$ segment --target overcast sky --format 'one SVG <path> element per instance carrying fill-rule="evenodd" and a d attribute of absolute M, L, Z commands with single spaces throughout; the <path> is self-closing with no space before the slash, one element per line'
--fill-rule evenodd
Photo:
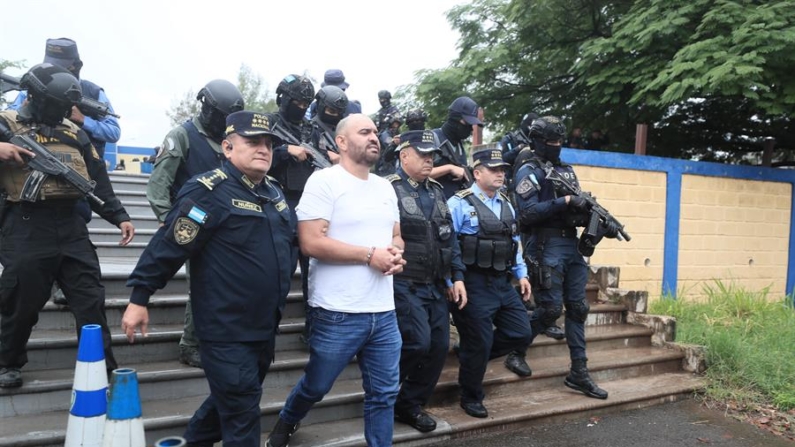
<path fill-rule="evenodd" d="M 364 113 L 371 114 L 379 108 L 377 92 L 383 89 L 394 91 L 399 86 L 412 83 L 417 69 L 446 67 L 456 56 L 458 33 L 451 30 L 444 13 L 465 0 L 413 0 L 391 1 L 367 0 L 218 1 L 122 0 L 76 0 L 70 1 L 28 0 L 12 10 L 6 7 L 0 34 L 0 59 L 25 61 L 28 68 L 43 60 L 46 38 L 68 37 L 76 40 L 84 66 L 80 76 L 103 86 L 121 120 L 122 134 L 119 145 L 154 147 L 160 144 L 171 126 L 164 112 L 190 89 L 197 91 L 211 79 L 222 78 L 235 82 L 241 64 L 246 64 L 263 77 L 271 94 L 285 74 L 306 72 L 320 83 L 327 68 L 342 68 L 350 85 L 348 98 L 361 100 Z M 9 74 L 19 76 L 24 72 L 9 70 Z"/>

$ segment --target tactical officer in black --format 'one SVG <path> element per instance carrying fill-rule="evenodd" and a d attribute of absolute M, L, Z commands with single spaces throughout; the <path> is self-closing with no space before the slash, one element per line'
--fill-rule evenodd
<path fill-rule="evenodd" d="M 529 132 L 529 128 L 533 120 L 539 118 L 536 113 L 531 112 L 524 115 L 521 120 L 519 128 L 505 135 L 500 141 L 501 148 L 503 153 L 503 160 L 513 166 L 515 166 L 516 159 L 521 150 L 530 146 Z M 512 173 L 510 170 L 507 174 L 510 176 Z"/>
<path fill-rule="evenodd" d="M 461 248 L 462 260 L 466 267 L 465 283 L 468 296 L 468 304 L 464 309 L 450 308 L 460 337 L 459 361 L 460 365 L 458 381 L 461 388 L 461 406 L 468 415 L 480 418 L 489 416 L 483 401 L 485 395 L 482 383 L 489 360 L 506 355 L 505 366 L 517 375 L 525 377 L 532 374 L 523 354 L 532 339 L 531 331 L 523 301 L 530 300 L 530 286 L 527 276 L 527 269 L 521 253 L 514 211 L 506 195 L 502 193 L 507 163 L 503 162 L 500 150 L 496 147 L 473 152 L 474 183 L 470 188 L 460 191 L 447 201 Z M 521 298 L 511 283 L 511 275 L 520 283 Z"/>
<path fill-rule="evenodd" d="M 433 131 L 410 131 L 400 135 L 401 143 L 398 148 L 402 165 L 396 173 L 386 177 L 392 184 L 398 197 L 401 232 L 406 247 L 402 257 L 407 261 L 402 273 L 394 276 L 395 306 L 403 342 L 400 363 L 401 388 L 395 406 L 395 418 L 424 433 L 436 429 L 436 421 L 421 409 L 428 401 L 443 369 L 449 346 L 449 314 L 446 297 L 460 310 L 466 305 L 466 292 L 463 284 L 465 267 L 462 263 L 450 214 L 440 185 L 428 177 L 433 166 L 433 153 L 438 152 Z"/>
<path fill-rule="evenodd" d="M 276 91 L 276 102 L 279 107 L 279 111 L 276 118 L 280 127 L 286 130 L 298 141 L 304 142 L 308 141 L 313 127 L 304 115 L 315 95 L 315 90 L 310 80 L 303 76 L 292 74 L 285 77 L 279 84 Z M 311 159 L 311 154 L 301 146 L 287 144 L 283 144 L 274 148 L 273 168 L 268 173 L 278 180 L 282 186 L 289 205 L 294 210 L 300 198 L 307 180 L 315 169 Z"/>
<path fill-rule="evenodd" d="M 389 117 L 399 116 L 400 112 L 398 108 L 390 103 L 392 96 L 390 92 L 386 90 L 382 90 L 378 92 L 379 102 L 381 106 L 376 115 L 375 124 L 377 125 L 379 134 L 386 130 L 390 126 Z"/>
<path fill-rule="evenodd" d="M 128 307 L 122 320 L 122 327 L 131 343 L 138 328 L 145 334 L 148 317 L 147 304 L 151 295 L 163 287 L 186 260 L 190 259 L 192 300 L 195 308 L 195 321 L 203 365 L 210 388 L 210 395 L 192 417 L 184 436 L 189 445 L 208 446 L 220 441 L 227 445 L 260 445 L 260 401 L 262 393 L 262 382 L 273 359 L 276 333 L 289 289 L 297 253 L 295 242 L 296 222 L 277 183 L 265 174 L 270 167 L 272 144 L 281 144 L 270 130 L 271 116 L 241 110 L 227 116 L 227 135 L 222 143 L 227 162 L 220 168 L 195 177 L 187 182 L 178 195 L 175 205 L 141 256 L 126 285 L 133 287 Z"/>
<path fill-rule="evenodd" d="M 35 201 L 22 201 L 21 192 L 31 173 L 22 160 L 32 155 L 29 151 L 7 143 L 0 143 L 0 180 L 3 196 L 0 239 L 0 262 L 4 267 L 0 281 L 0 387 L 18 387 L 22 385 L 21 368 L 27 363 L 26 346 L 32 330 L 38 320 L 38 313 L 48 300 L 54 280 L 59 282 L 75 317 L 78 336 L 82 327 L 87 324 L 99 324 L 102 328 L 106 366 L 114 370 L 117 365 L 111 349 L 111 340 L 104 310 L 105 296 L 97 254 L 89 238 L 86 223 L 76 204 L 85 198 L 78 190 L 55 176 L 47 176 Z M 134 237 L 134 228 L 128 215 L 114 193 L 104 164 L 84 131 L 66 118 L 81 97 L 81 88 L 77 79 L 65 69 L 48 63 L 33 66 L 21 79 L 21 86 L 28 90 L 28 98 L 19 111 L 0 111 L 0 126 L 5 127 L 0 141 L 7 140 L 13 134 L 25 133 L 33 136 L 57 157 L 84 177 L 96 181 L 95 195 L 105 202 L 103 206 L 91 201 L 92 210 L 122 231 L 121 245 L 127 245 Z"/>
<path fill-rule="evenodd" d="M 344 91 L 338 87 L 332 85 L 328 85 L 321 88 L 317 93 L 315 97 L 317 102 L 317 114 L 311 119 L 312 131 L 308 143 L 328 156 L 333 163 L 337 163 L 339 159 L 338 151 L 334 140 L 336 135 L 336 127 L 340 120 L 348 115 L 347 109 L 349 101 Z"/>
<path fill-rule="evenodd" d="M 388 116 L 384 118 L 389 124 L 384 131 L 380 132 L 379 139 L 381 147 L 381 152 L 380 157 L 375 167 L 375 172 L 377 175 L 384 176 L 395 173 L 397 166 L 397 158 L 398 152 L 396 149 L 401 142 L 400 128 L 402 124 L 402 118 L 398 115 L 393 116 Z"/>
<path fill-rule="evenodd" d="M 564 383 L 569 387 L 595 398 L 606 399 L 609 393 L 596 385 L 590 376 L 587 368 L 586 345 L 584 325 L 590 308 L 584 293 L 589 270 L 578 247 L 577 228 L 588 223 L 587 205 L 581 197 L 568 195 L 546 176 L 547 169 L 554 170 L 573 184 L 577 185 L 577 178 L 572 167 L 560 161 L 561 146 L 566 134 L 566 128 L 558 117 L 546 116 L 533 121 L 528 132 L 536 155 L 518 169 L 516 180 L 516 197 L 518 205 L 520 226 L 525 242 L 525 254 L 530 261 L 533 292 L 536 308 L 530 320 L 534 335 L 544 333 L 555 338 L 561 338 L 555 321 L 561 316 L 565 305 L 565 337 L 570 350 L 571 370 Z M 619 232 L 617 226 L 600 230 L 606 237 L 616 237 Z"/>
<path fill-rule="evenodd" d="M 415 109 L 408 112 L 406 116 L 406 125 L 409 130 L 425 130 L 428 117 L 427 113 L 421 109 Z"/>
<path fill-rule="evenodd" d="M 161 225 L 171 210 L 175 199 L 183 185 L 193 176 L 221 167 L 225 159 L 220 143 L 224 135 L 226 118 L 229 114 L 244 109 L 244 101 L 241 92 L 229 81 L 219 79 L 208 82 L 198 93 L 197 100 L 201 102 L 201 109 L 199 115 L 172 129 L 166 136 L 147 185 L 147 198 Z M 192 318 L 192 307 L 190 299 L 186 305 L 185 321 L 183 335 L 180 341 L 180 362 L 195 367 L 201 367 L 198 345 Z"/>
<path fill-rule="evenodd" d="M 434 129 L 441 151 L 434 159 L 434 168 L 430 176 L 443 185 L 446 199 L 452 197 L 457 191 L 468 188 L 473 180 L 467 172 L 467 157 L 463 142 L 472 135 L 474 125 L 483 126 L 482 121 L 478 117 L 478 105 L 471 98 L 463 96 L 453 101 L 448 109 L 448 118 L 441 128 Z"/>

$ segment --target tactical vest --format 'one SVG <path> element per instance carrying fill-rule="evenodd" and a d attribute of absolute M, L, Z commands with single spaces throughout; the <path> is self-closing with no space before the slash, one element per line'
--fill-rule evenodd
<path fill-rule="evenodd" d="M 492 270 L 496 272 L 505 272 L 514 265 L 517 247 L 512 237 L 516 234 L 516 221 L 511 212 L 507 197 L 503 196 L 503 203 L 501 207 L 501 214 L 499 218 L 479 199 L 469 190 L 464 190 L 457 193 L 456 196 L 463 198 L 474 207 L 478 220 L 478 234 L 460 234 L 459 239 L 462 255 L 462 261 L 466 266 L 484 270 Z"/>
<path fill-rule="evenodd" d="M 83 156 L 83 148 L 78 140 L 79 126 L 65 119 L 61 124 L 54 128 L 49 128 L 47 133 L 38 128 L 33 135 L 39 143 L 43 145 L 62 162 L 72 168 L 86 179 L 91 180 Z M 6 163 L 0 163 L 0 184 L 7 194 L 7 200 L 13 202 L 19 202 L 24 185 L 32 171 L 27 167 L 22 167 Z M 43 183 L 36 201 L 68 199 L 78 199 L 83 197 L 82 193 L 58 176 L 49 175 Z M 0 118 L 5 120 L 10 130 L 16 135 L 33 131 L 32 127 L 24 123 L 17 122 L 17 112 L 11 110 L 0 113 Z"/>
<path fill-rule="evenodd" d="M 223 154 L 216 151 L 210 143 L 207 137 L 200 133 L 198 129 L 190 119 L 181 126 L 187 131 L 188 141 L 188 147 L 185 162 L 181 164 L 177 170 L 170 192 L 172 203 L 176 198 L 178 193 L 182 186 L 193 176 L 222 167 L 225 158 Z"/>
<path fill-rule="evenodd" d="M 315 168 L 310 157 L 303 161 L 298 161 L 293 156 L 288 156 L 285 161 L 280 161 L 272 170 L 269 174 L 276 178 L 283 187 L 286 195 L 296 195 L 302 192 L 310 175 L 314 172 Z M 306 122 L 302 120 L 302 125 L 295 125 L 279 117 L 280 124 L 286 128 L 298 141 L 307 141 L 311 132 L 311 126 Z"/>
<path fill-rule="evenodd" d="M 589 217 L 588 213 L 568 207 L 566 211 L 557 216 L 548 223 L 543 225 L 544 227 L 555 228 L 561 228 L 582 227 L 587 225 Z M 541 189 L 539 193 L 539 202 L 553 200 L 570 194 L 563 186 L 546 178 L 546 175 L 541 183 Z M 579 186 L 578 180 L 572 166 L 567 164 L 562 164 L 558 165 L 553 165 L 553 169 L 564 177 L 570 183 L 575 186 Z M 540 170 L 543 172 L 546 161 L 536 156 L 526 162 L 536 171 Z"/>
<path fill-rule="evenodd" d="M 103 89 L 97 85 L 90 81 L 81 79 L 80 83 L 83 95 L 84 96 L 99 102 L 99 94 Z M 95 138 L 92 135 L 88 134 L 90 140 L 92 144 L 96 149 L 101 159 L 104 157 L 106 142 Z"/>
<path fill-rule="evenodd" d="M 425 284 L 431 284 L 438 280 L 442 280 L 451 276 L 452 250 L 447 242 L 453 235 L 453 228 L 452 219 L 440 186 L 431 183 L 435 203 L 430 218 L 426 217 L 422 209 L 420 199 L 416 194 L 412 195 L 402 178 L 397 173 L 386 177 L 391 183 L 396 192 L 399 202 L 401 235 L 405 243 L 403 258 L 407 261 L 402 273 L 395 275 L 399 278 Z"/>

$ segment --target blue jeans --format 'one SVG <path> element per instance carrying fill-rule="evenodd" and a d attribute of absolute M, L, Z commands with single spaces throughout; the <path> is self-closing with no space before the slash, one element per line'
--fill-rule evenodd
<path fill-rule="evenodd" d="M 321 308 L 310 308 L 310 316 L 312 323 L 309 336 L 310 358 L 303 375 L 288 397 L 280 416 L 286 423 L 295 424 L 302 420 L 314 404 L 322 399 L 328 393 L 336 379 L 355 356 L 362 374 L 362 385 L 365 392 L 364 411 L 365 438 L 369 447 L 392 446 L 394 406 L 399 389 L 399 362 L 402 343 L 395 312 L 391 311 L 379 313 L 347 313 L 331 311 Z"/>

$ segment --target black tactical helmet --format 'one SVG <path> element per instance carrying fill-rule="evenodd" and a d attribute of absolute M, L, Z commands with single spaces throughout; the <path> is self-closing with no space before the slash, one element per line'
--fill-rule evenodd
<path fill-rule="evenodd" d="M 403 120 L 400 114 L 389 114 L 384 117 L 383 122 L 389 125 L 396 122 L 402 125 L 403 121 Z"/>
<path fill-rule="evenodd" d="M 292 74 L 285 77 L 279 84 L 276 90 L 276 102 L 278 106 L 282 105 L 282 99 L 284 95 L 291 99 L 298 101 L 304 101 L 308 103 L 311 103 L 315 95 L 315 90 L 313 85 L 309 79 L 303 76 Z"/>
<path fill-rule="evenodd" d="M 70 115 L 72 107 L 82 99 L 82 90 L 78 80 L 67 69 L 48 63 L 41 63 L 31 68 L 20 80 L 20 87 L 27 90 L 30 96 L 31 109 L 34 119 L 38 122 L 49 125 L 54 126 Z"/>
<path fill-rule="evenodd" d="M 318 113 L 323 113 L 325 108 L 330 108 L 336 110 L 341 116 L 345 113 L 349 101 L 344 91 L 338 87 L 332 85 L 328 85 L 321 88 L 317 93 L 315 97 L 317 100 L 317 107 Z"/>
<path fill-rule="evenodd" d="M 382 90 L 378 92 L 378 98 L 381 99 L 391 99 L 392 96 L 390 92 L 386 90 Z"/>
<path fill-rule="evenodd" d="M 426 121 L 428 117 L 427 113 L 421 109 L 415 109 L 408 112 L 406 118 L 406 122 L 419 121 Z"/>
<path fill-rule="evenodd" d="M 531 125 L 533 121 L 540 117 L 535 112 L 531 112 L 524 115 L 520 124 L 520 128 L 523 133 L 527 136 L 529 136 L 529 130 Z"/>
<path fill-rule="evenodd" d="M 530 138 L 536 138 L 545 141 L 561 141 L 565 139 L 566 133 L 566 128 L 562 121 L 558 117 L 552 116 L 546 116 L 533 120 L 528 132 Z"/>
<path fill-rule="evenodd" d="M 220 79 L 216 79 L 205 85 L 199 92 L 197 96 L 197 100 L 201 101 L 203 105 L 207 105 L 225 115 L 238 111 L 243 110 L 245 105 L 242 95 L 238 88 L 228 81 Z"/>

